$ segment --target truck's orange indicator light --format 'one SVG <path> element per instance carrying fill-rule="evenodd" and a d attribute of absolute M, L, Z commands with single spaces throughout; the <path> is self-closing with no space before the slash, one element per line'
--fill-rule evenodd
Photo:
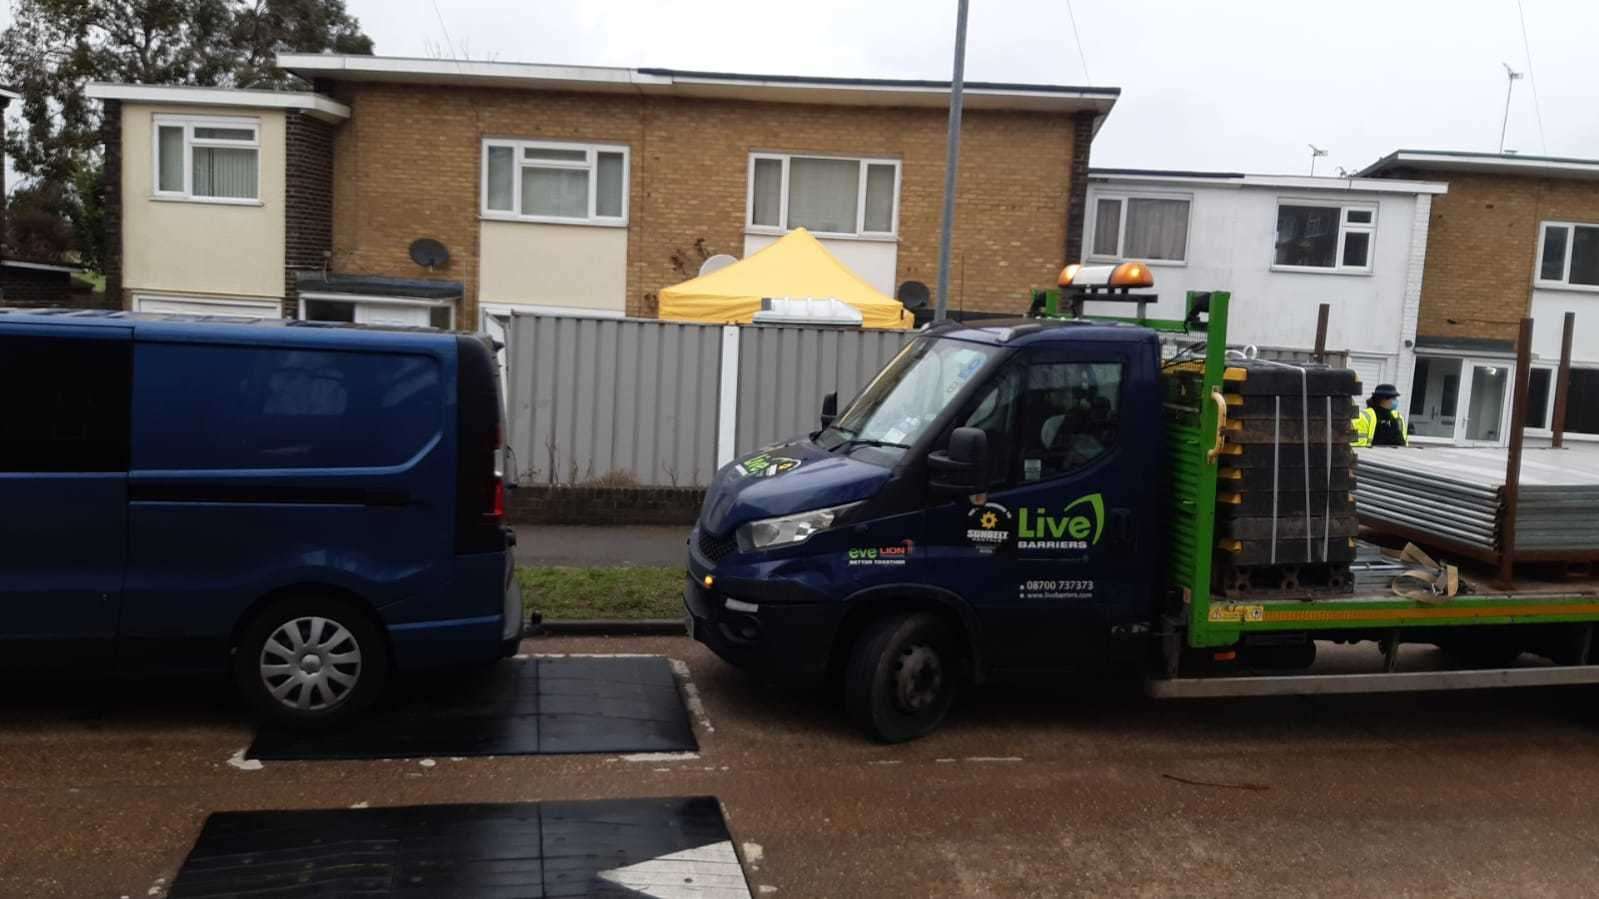
<path fill-rule="evenodd" d="M 1058 280 L 1058 285 L 1064 287 L 1072 284 L 1082 266 L 1077 263 L 1073 263 L 1066 266 L 1062 271 Z"/>
<path fill-rule="evenodd" d="M 712 575 L 708 574 L 703 577 L 703 584 L 705 588 L 709 589 L 713 587 L 714 579 Z"/>

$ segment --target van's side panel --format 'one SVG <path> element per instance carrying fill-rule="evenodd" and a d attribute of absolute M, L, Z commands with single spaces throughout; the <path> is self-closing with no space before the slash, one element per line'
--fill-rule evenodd
<path fill-rule="evenodd" d="M 134 423 L 129 513 L 129 563 L 121 625 L 123 658 L 135 665 L 215 667 L 226 663 L 226 649 L 242 618 L 261 597 L 286 589 L 340 589 L 365 601 L 392 635 L 400 668 L 491 655 L 500 625 L 497 590 L 468 605 L 451 544 L 456 452 L 454 343 L 447 337 L 308 329 L 220 339 L 217 332 L 166 324 L 141 328 L 135 350 Z M 412 631 L 446 635 L 418 647 Z"/>
<path fill-rule="evenodd" d="M 0 327 L 0 392 L 6 416 L 0 427 L 0 667 L 44 665 L 63 667 L 110 657 L 122 587 L 125 542 L 128 423 L 129 328 L 112 326 L 80 327 L 42 324 Z"/>

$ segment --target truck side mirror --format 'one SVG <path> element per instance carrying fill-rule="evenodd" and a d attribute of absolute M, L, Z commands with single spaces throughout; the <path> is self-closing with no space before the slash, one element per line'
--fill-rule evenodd
<path fill-rule="evenodd" d="M 832 392 L 825 395 L 822 401 L 820 421 L 823 428 L 830 426 L 837 417 L 838 398 L 836 392 Z"/>
<path fill-rule="evenodd" d="M 947 449 L 929 453 L 930 484 L 934 490 L 959 494 L 979 492 L 986 487 L 988 476 L 988 445 L 986 432 L 979 428 L 959 427 L 952 432 Z"/>

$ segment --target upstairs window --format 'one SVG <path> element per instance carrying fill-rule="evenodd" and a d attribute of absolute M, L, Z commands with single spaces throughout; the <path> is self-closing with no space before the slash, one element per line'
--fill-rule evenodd
<path fill-rule="evenodd" d="M 483 144 L 483 213 L 484 217 L 539 222 L 608 225 L 626 225 L 628 212 L 629 150 L 624 146 L 615 145 L 504 140 L 486 140 Z"/>
<path fill-rule="evenodd" d="M 900 163 L 896 160 L 832 157 L 814 157 L 773 154 L 752 154 L 750 161 L 747 226 L 752 231 L 779 233 L 802 227 L 816 234 L 838 236 L 891 237 L 896 234 Z"/>
<path fill-rule="evenodd" d="M 1093 236 L 1090 245 L 1090 257 L 1105 260 L 1135 259 L 1143 261 L 1185 262 L 1191 200 L 1185 197 L 1117 196 L 1097 195 L 1094 204 Z"/>
<path fill-rule="evenodd" d="M 1538 286 L 1599 288 L 1599 226 L 1556 222 L 1547 222 L 1542 225 L 1537 280 Z"/>
<path fill-rule="evenodd" d="M 1320 204 L 1302 201 L 1279 202 L 1273 267 L 1292 270 L 1351 272 L 1370 272 L 1374 239 L 1376 207 L 1371 205 L 1347 206 Z"/>
<path fill-rule="evenodd" d="M 154 119 L 154 196 L 162 198 L 228 203 L 252 203 L 259 200 L 259 172 L 260 150 L 258 120 L 252 118 L 161 116 Z"/>

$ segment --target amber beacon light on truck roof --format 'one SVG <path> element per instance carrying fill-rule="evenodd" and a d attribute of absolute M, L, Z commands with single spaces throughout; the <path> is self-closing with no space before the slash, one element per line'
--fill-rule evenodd
<path fill-rule="evenodd" d="M 1144 321 L 1147 307 L 1159 299 L 1154 293 L 1132 293 L 1136 289 L 1151 288 L 1154 284 L 1153 273 L 1147 264 L 1134 261 L 1112 264 L 1069 264 L 1062 270 L 1058 280 L 1058 290 L 1035 290 L 1030 314 L 1036 317 L 1055 318 L 1082 318 L 1086 301 L 1128 303 L 1137 305 L 1136 321 Z"/>

